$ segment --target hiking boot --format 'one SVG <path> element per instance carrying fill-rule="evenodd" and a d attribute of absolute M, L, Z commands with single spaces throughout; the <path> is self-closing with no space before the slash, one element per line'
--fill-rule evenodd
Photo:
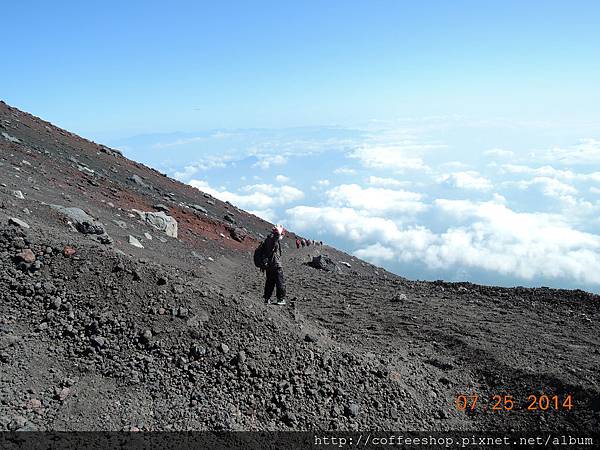
<path fill-rule="evenodd" d="M 276 303 L 274 304 L 281 306 L 287 305 L 286 304 L 286 303 L 285 299 L 278 299 Z"/>
<path fill-rule="evenodd" d="M 270 299 L 266 299 L 265 297 L 264 302 L 264 304 L 269 305 L 267 304 L 271 304 L 271 300 Z"/>

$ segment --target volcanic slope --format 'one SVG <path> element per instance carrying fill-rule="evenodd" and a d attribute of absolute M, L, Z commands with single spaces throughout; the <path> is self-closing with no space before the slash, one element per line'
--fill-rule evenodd
<path fill-rule="evenodd" d="M 287 307 L 262 304 L 262 276 L 252 264 L 252 250 L 271 227 L 269 223 L 122 156 L 118 151 L 91 142 L 0 102 L 0 430 L 273 430 L 277 429 L 468 430 L 595 430 L 599 422 L 598 377 L 600 370 L 598 297 L 582 291 L 491 287 L 462 283 L 408 281 L 326 245 L 295 249 L 293 232 L 286 236 L 284 261 L 289 294 Z M 527 410 L 528 396 L 559 395 L 559 411 Z M 478 394 L 478 405 L 464 413 L 454 406 L 458 394 Z M 515 405 L 512 411 L 493 411 L 493 395 L 512 396 Z M 332 259 L 331 271 L 319 270 L 305 264 L 320 253 Z M 572 409 L 562 405 L 567 395 L 572 394 Z M 177 238 L 171 218 L 177 222 Z"/>

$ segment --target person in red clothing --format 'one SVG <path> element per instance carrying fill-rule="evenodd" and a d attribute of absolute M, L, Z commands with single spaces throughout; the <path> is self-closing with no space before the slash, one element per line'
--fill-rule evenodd
<path fill-rule="evenodd" d="M 295 242 L 296 244 L 297 249 L 299 249 L 301 245 L 300 239 L 299 241 L 298 237 Z"/>

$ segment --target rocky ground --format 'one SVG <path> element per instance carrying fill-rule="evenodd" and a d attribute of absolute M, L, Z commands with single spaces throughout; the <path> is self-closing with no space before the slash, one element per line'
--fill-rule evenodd
<path fill-rule="evenodd" d="M 251 252 L 272 225 L 254 216 L 126 158 L 111 149 L 83 139 L 0 102 L 0 430 L 286 430 L 290 429 L 455 430 L 597 430 L 600 417 L 598 376 L 600 372 L 599 297 L 582 291 L 491 287 L 460 283 L 409 281 L 325 245 L 295 249 L 293 232 L 286 237 L 284 263 L 289 292 L 288 306 L 264 305 L 261 298 L 263 278 L 252 263 Z M 559 409 L 527 411 L 529 395 L 559 395 Z M 455 408 L 457 394 L 479 394 L 475 409 L 466 413 Z M 493 395 L 511 395 L 516 405 L 512 411 L 493 411 Z M 320 269 L 307 264 L 320 254 L 328 257 Z M 572 409 L 562 406 L 567 395 L 572 394 Z"/>

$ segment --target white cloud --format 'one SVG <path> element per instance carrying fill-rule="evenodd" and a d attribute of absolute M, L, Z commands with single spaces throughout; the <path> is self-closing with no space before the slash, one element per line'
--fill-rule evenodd
<path fill-rule="evenodd" d="M 410 145 L 388 146 L 380 145 L 382 146 L 367 146 L 358 148 L 349 154 L 349 157 L 358 159 L 362 165 L 368 168 L 379 169 L 387 169 L 403 171 L 408 170 L 427 170 L 429 169 L 424 163 L 421 157 L 416 155 L 416 151 L 422 151 L 430 147 L 435 148 L 440 146 Z"/>
<path fill-rule="evenodd" d="M 481 175 L 475 171 L 465 171 L 461 172 L 457 172 L 440 176 L 437 181 L 451 186 L 457 188 L 484 191 L 490 190 L 493 187 L 491 181 Z"/>
<path fill-rule="evenodd" d="M 369 245 L 363 248 L 356 250 L 353 254 L 358 257 L 362 259 L 370 261 L 376 263 L 380 263 L 384 261 L 390 261 L 395 259 L 395 254 L 392 248 L 384 246 L 379 243 L 374 243 L 376 244 Z"/>
<path fill-rule="evenodd" d="M 585 139 L 581 139 L 578 144 L 568 148 L 555 147 L 544 154 L 539 155 L 551 161 L 561 164 L 577 165 L 586 164 L 600 164 L 600 140 L 589 138 Z"/>
<path fill-rule="evenodd" d="M 218 157 L 208 157 L 204 160 L 200 162 L 195 162 L 186 166 L 182 169 L 178 171 L 174 172 L 173 177 L 181 181 L 185 181 L 199 172 L 213 169 L 218 168 L 223 168 L 227 166 L 227 162 L 231 159 L 229 156 L 220 156 Z"/>
<path fill-rule="evenodd" d="M 248 212 L 257 216 L 271 223 L 276 223 L 277 221 L 277 216 L 274 210 L 272 209 L 266 209 L 262 210 L 249 210 Z"/>
<path fill-rule="evenodd" d="M 393 220 L 374 216 L 366 211 L 359 211 L 352 208 L 342 207 L 331 207 L 297 206 L 286 210 L 290 230 L 306 231 L 313 230 L 319 233 L 326 232 L 345 238 L 352 241 L 361 242 L 369 240 L 373 241 L 388 235 L 395 235 L 400 231 Z"/>
<path fill-rule="evenodd" d="M 280 183 L 288 183 L 290 180 L 290 178 L 286 176 L 280 174 L 275 177 L 276 181 Z"/>
<path fill-rule="evenodd" d="M 422 201 L 422 195 L 418 193 L 402 190 L 395 190 L 380 188 L 363 188 L 356 184 L 345 184 L 333 188 L 326 193 L 331 205 L 338 207 L 349 207 L 367 211 L 382 213 L 392 213 L 415 214 L 424 211 L 427 207 Z"/>
<path fill-rule="evenodd" d="M 499 158 L 503 159 L 507 158 L 511 158 L 515 156 L 515 153 L 512 151 L 499 148 L 494 148 L 488 150 L 484 152 L 484 155 L 493 158 Z"/>
<path fill-rule="evenodd" d="M 286 156 L 282 155 L 257 155 L 258 161 L 251 166 L 254 168 L 259 168 L 265 170 L 270 168 L 271 166 L 282 165 L 286 164 L 288 160 Z"/>
<path fill-rule="evenodd" d="M 330 181 L 327 179 L 317 180 L 317 185 L 320 186 L 325 187 L 330 185 Z"/>
<path fill-rule="evenodd" d="M 587 181 L 594 182 L 600 182 L 600 172 L 583 173 L 575 172 L 569 169 L 557 169 L 552 166 L 547 165 L 539 167 L 532 167 L 524 165 L 505 164 L 501 166 L 500 173 L 525 174 L 529 174 L 540 177 L 548 177 L 559 178 L 567 180 Z"/>
<path fill-rule="evenodd" d="M 232 192 L 222 189 L 220 190 L 212 188 L 208 183 L 202 180 L 192 180 L 188 183 L 204 192 L 208 193 L 223 201 L 227 201 L 241 208 L 249 210 L 266 211 L 274 207 L 286 205 L 294 201 L 302 199 L 304 196 L 303 192 L 298 189 L 291 186 L 276 186 L 268 184 L 258 184 L 246 186 L 241 189 L 242 194 Z"/>
<path fill-rule="evenodd" d="M 156 149 L 161 149 L 168 148 L 185 145 L 193 143 L 206 141 L 207 139 L 206 137 L 198 136 L 199 137 L 181 138 L 174 140 L 176 141 L 164 142 L 159 142 L 152 145 L 151 148 Z"/>
<path fill-rule="evenodd" d="M 476 203 L 464 200 L 436 200 L 436 204 L 442 212 L 468 223 L 468 225 L 450 227 L 444 232 L 433 236 L 428 243 L 427 248 L 415 252 L 414 245 L 410 244 L 407 252 L 405 246 L 398 246 L 398 258 L 406 258 L 413 249 L 414 259 L 420 258 L 433 268 L 448 268 L 458 265 L 480 268 L 526 279 L 537 277 L 562 278 L 569 278 L 588 283 L 600 283 L 600 273 L 596 269 L 600 263 L 600 236 L 575 230 L 559 215 L 536 213 L 520 213 L 512 211 L 504 205 L 493 202 Z"/>
<path fill-rule="evenodd" d="M 576 188 L 568 184 L 554 178 L 548 177 L 535 177 L 531 180 L 527 181 L 520 181 L 513 183 L 520 189 L 528 189 L 533 186 L 539 186 L 541 189 L 543 194 L 549 197 L 558 198 L 562 198 L 566 196 L 574 195 L 578 192 Z"/>
<path fill-rule="evenodd" d="M 375 186 L 384 186 L 401 187 L 405 187 L 411 184 L 409 181 L 402 181 L 392 178 L 381 177 L 373 176 L 369 176 L 368 181 L 369 184 Z"/>
<path fill-rule="evenodd" d="M 349 168 L 345 167 L 341 167 L 336 169 L 332 172 L 335 174 L 349 175 L 353 175 L 356 174 L 356 170 Z"/>
<path fill-rule="evenodd" d="M 290 226 L 301 231 L 317 231 L 329 233 L 361 245 L 353 254 L 375 262 L 389 262 L 395 260 L 405 262 L 420 262 L 432 269 L 454 270 L 458 268 L 489 271 L 526 280 L 541 278 L 568 279 L 591 284 L 600 284 L 600 236 L 576 230 L 561 216 L 557 214 L 515 212 L 499 201 L 475 202 L 468 200 L 454 200 L 438 199 L 433 203 L 442 217 L 446 216 L 449 225 L 446 230 L 436 233 L 423 226 L 402 227 L 395 221 L 377 216 L 368 211 L 345 207 L 318 207 L 300 206 L 286 210 Z"/>

